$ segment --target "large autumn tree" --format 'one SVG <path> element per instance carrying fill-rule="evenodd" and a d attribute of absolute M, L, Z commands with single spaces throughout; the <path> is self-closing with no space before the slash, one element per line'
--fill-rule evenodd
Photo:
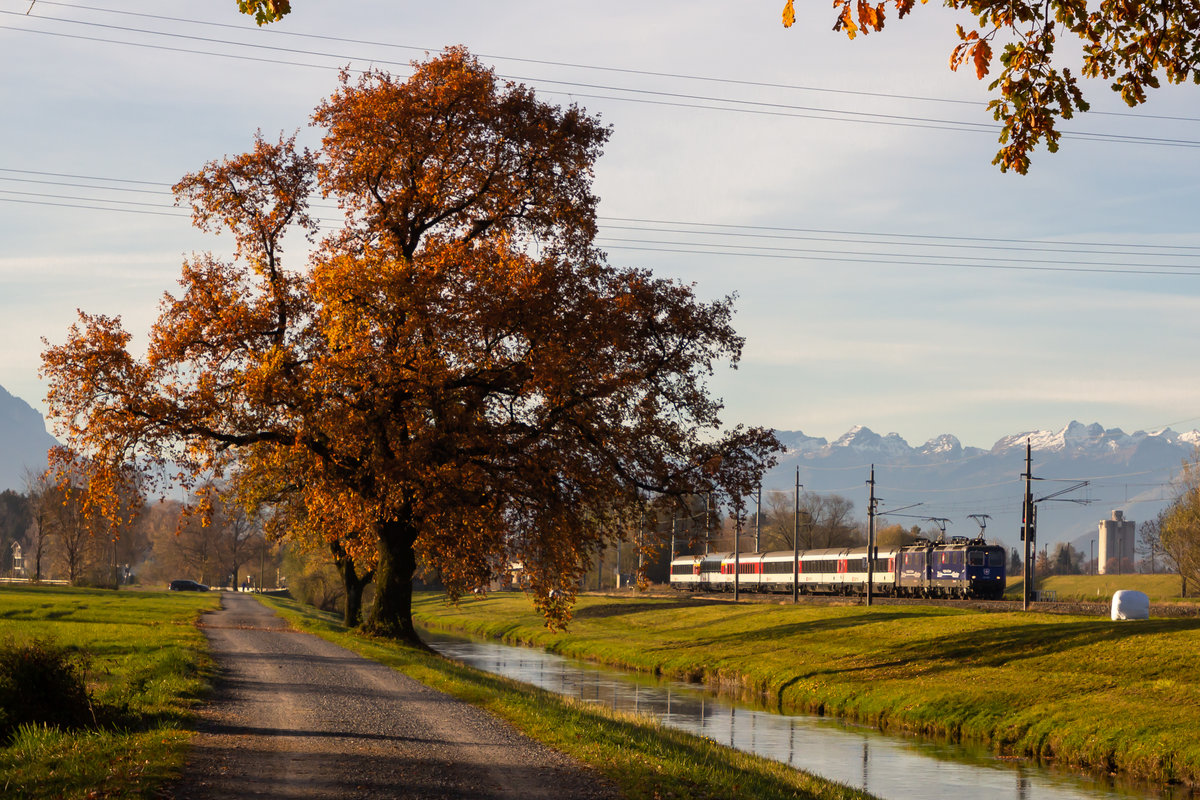
<path fill-rule="evenodd" d="M 325 132 L 318 153 L 299 150 L 292 139 L 256 140 L 252 151 L 208 164 L 175 186 L 200 228 L 233 233 L 233 260 L 202 254 L 185 261 L 179 294 L 165 297 L 143 357 L 136 356 L 118 318 L 83 314 L 62 345 L 49 346 L 43 355 L 49 407 L 74 451 L 93 465 L 92 487 L 117 489 L 123 463 L 158 464 L 189 482 L 236 468 L 238 489 L 249 502 L 286 502 L 285 516 L 338 545 L 376 578 L 375 602 L 366 623 L 376 633 L 412 639 L 411 581 L 418 564 L 437 572 L 452 596 L 485 584 L 518 560 L 524 565 L 535 601 L 553 622 L 566 619 L 585 565 L 600 543 L 622 533 L 633 510 L 648 497 L 684 497 L 704 490 L 727 502 L 747 493 L 780 445 L 769 430 L 724 429 L 706 383 L 716 362 L 738 360 L 742 342 L 731 326 L 731 301 L 700 302 L 689 286 L 609 265 L 592 243 L 596 230 L 592 168 L 609 131 L 581 110 L 543 104 L 524 86 L 503 83 L 461 48 L 415 65 L 406 82 L 379 71 L 343 79 L 312 119 Z M 315 193 L 338 201 L 345 223 L 315 243 L 306 263 L 291 269 L 284 263 L 283 238 L 290 229 L 320 235 L 307 203 Z"/>
<path fill-rule="evenodd" d="M 1056 152 L 1061 135 L 1058 122 L 1090 108 L 1080 87 L 1080 77 L 1112 80 L 1111 87 L 1130 107 L 1146 102 L 1147 90 L 1160 88 L 1161 77 L 1172 83 L 1200 82 L 1200 5 L 1193 0 L 1091 0 L 942 0 L 942 5 L 961 13 L 966 26 L 957 24 L 949 62 L 953 71 L 966 64 L 982 79 L 988 75 L 998 55 L 1000 70 L 988 87 L 995 94 L 988 107 L 1001 124 L 1000 147 L 992 163 L 1025 174 L 1030 166 L 1030 151 L 1043 141 L 1050 152 Z M 833 0 L 834 28 L 850 37 L 882 30 L 889 12 L 902 19 L 916 8 L 915 0 Z M 787 0 L 783 10 L 783 25 L 790 28 L 795 22 L 794 0 Z M 1076 41 L 1076 50 L 1064 56 L 1056 49 L 1060 40 Z M 1066 64 L 1079 63 L 1079 76 Z"/>

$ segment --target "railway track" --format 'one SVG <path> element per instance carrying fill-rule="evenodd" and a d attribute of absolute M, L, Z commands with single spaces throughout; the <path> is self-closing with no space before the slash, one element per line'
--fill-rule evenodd
<path fill-rule="evenodd" d="M 1022 610 L 1022 600 L 960 600 L 921 598 L 902 598 L 875 596 L 872 603 L 879 605 L 915 605 L 969 608 L 987 612 L 1010 612 Z M 1111 612 L 1111 601 L 1107 598 L 1103 602 L 1067 601 L 1040 601 L 1030 604 L 1030 610 L 1045 613 L 1082 616 L 1108 617 Z M 1178 618 L 1200 617 L 1200 604 L 1186 603 L 1151 603 L 1150 616 Z M 801 604 L 840 606 L 865 604 L 865 598 L 858 596 L 826 595 L 800 595 Z M 699 593 L 690 595 L 668 590 L 652 590 L 636 596 L 682 597 L 732 603 L 733 595 L 725 593 Z M 754 592 L 741 592 L 739 602 L 754 603 L 791 604 L 791 597 L 787 594 L 762 594 Z M 599 593 L 616 597 L 630 597 L 627 591 L 609 592 Z"/>

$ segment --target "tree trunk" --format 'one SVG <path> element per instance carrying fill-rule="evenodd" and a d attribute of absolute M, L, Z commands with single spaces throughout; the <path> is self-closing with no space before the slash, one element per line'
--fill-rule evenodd
<path fill-rule="evenodd" d="M 331 545 L 335 563 L 342 579 L 345 596 L 344 624 L 348 627 L 357 627 L 362 621 L 362 597 L 365 587 L 372 580 L 373 572 L 368 570 L 361 578 L 357 573 L 353 560 L 345 551 L 339 542 L 334 541 Z"/>
<path fill-rule="evenodd" d="M 352 562 L 348 562 L 342 567 L 345 597 L 344 624 L 349 628 L 357 627 L 362 619 L 362 596 L 366 581 L 360 581 L 354 573 L 354 568 Z"/>
<path fill-rule="evenodd" d="M 412 619 L 412 582 L 416 566 L 414 547 L 416 536 L 416 528 L 411 519 L 387 520 L 380 525 L 377 566 L 375 572 L 376 589 L 373 608 L 364 628 L 369 633 L 406 642 L 417 646 L 424 647 L 417 634 Z"/>

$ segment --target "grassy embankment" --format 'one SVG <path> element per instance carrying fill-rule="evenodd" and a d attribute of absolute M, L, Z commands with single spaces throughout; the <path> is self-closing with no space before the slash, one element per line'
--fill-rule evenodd
<path fill-rule="evenodd" d="M 714 685 L 786 709 L 840 716 L 878 726 L 988 744 L 999 752 L 1041 758 L 1163 782 L 1200 782 L 1200 619 L 1169 619 L 1116 623 L 1105 619 L 1029 613 L 980 613 L 945 607 L 740 605 L 697 599 L 581 598 L 568 633 L 550 633 L 522 594 L 497 594 L 452 607 L 433 594 L 418 597 L 417 616 L 426 625 L 546 647 L 562 654 Z"/>
<path fill-rule="evenodd" d="M 1072 575 L 1050 576 L 1039 582 L 1040 589 L 1056 592 L 1058 600 L 1074 600 L 1109 604 L 1115 591 L 1122 590 L 1136 590 L 1144 592 L 1153 603 L 1199 602 L 1200 598 L 1180 599 L 1181 581 L 1178 575 L 1156 574 L 1131 574 L 1127 575 Z"/>
<path fill-rule="evenodd" d="M 1101 604 L 1110 604 L 1113 593 L 1119 590 L 1136 590 L 1144 592 L 1153 604 L 1200 604 L 1200 597 L 1181 598 L 1181 582 L 1178 575 L 1133 573 L 1124 575 L 1058 575 L 1045 577 L 1037 580 L 1039 590 L 1052 591 L 1059 602 L 1093 602 Z M 1020 599 L 1022 595 L 1023 579 L 1019 576 L 1009 576 L 1005 591 L 1005 599 L 1014 600 Z"/>
<path fill-rule="evenodd" d="M 731 750 L 711 741 L 659 726 L 655 722 L 564 698 L 409 647 L 349 633 L 334 616 L 319 613 L 294 601 L 270 598 L 267 603 L 281 612 L 296 628 L 309 631 L 406 674 L 430 686 L 481 707 L 506 720 L 527 735 L 572 756 L 610 778 L 630 800 L 711 800 L 747 797 L 766 800 L 847 800 L 872 796 L 807 774 L 778 763 Z"/>
<path fill-rule="evenodd" d="M 48 639 L 81 658 L 96 724 L 75 732 L 24 726 L 11 744 L 0 748 L 0 796 L 7 798 L 144 798 L 181 768 L 188 737 L 185 727 L 191 708 L 205 690 L 210 669 L 202 634 L 193 625 L 201 611 L 217 606 L 216 595 L 119 592 L 51 587 L 0 587 L 0 643 Z"/>

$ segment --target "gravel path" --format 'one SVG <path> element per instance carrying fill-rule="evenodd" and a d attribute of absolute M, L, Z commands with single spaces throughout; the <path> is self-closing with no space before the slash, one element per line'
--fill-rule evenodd
<path fill-rule="evenodd" d="M 201 800 L 255 797 L 280 798 L 410 798 L 460 800 L 480 798 L 614 800 L 621 794 L 603 778 L 559 753 L 530 740 L 487 713 L 314 636 L 289 630 L 284 621 L 249 595 L 224 594 L 222 610 L 204 617 L 203 627 L 220 670 L 214 700 L 204 708 L 184 776 L 167 795 L 178 800 Z"/>

